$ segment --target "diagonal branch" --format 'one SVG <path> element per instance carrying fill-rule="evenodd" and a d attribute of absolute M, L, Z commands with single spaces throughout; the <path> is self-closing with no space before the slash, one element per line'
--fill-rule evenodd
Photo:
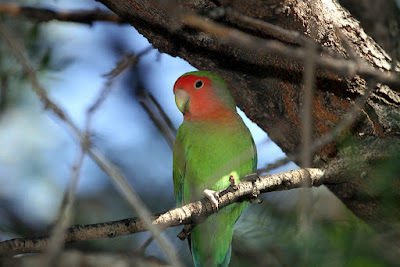
<path fill-rule="evenodd" d="M 228 187 L 218 192 L 219 196 L 218 205 L 220 209 L 234 203 L 253 199 L 261 193 L 283 190 L 287 190 L 301 187 L 305 184 L 310 187 L 320 185 L 331 177 L 326 175 L 324 170 L 318 169 L 308 168 L 276 174 L 262 176 L 253 181 L 248 181 L 242 182 L 232 187 Z M 77 225 L 69 228 L 65 236 L 65 242 L 69 243 L 73 242 L 105 238 L 109 238 L 141 232 L 148 230 L 148 224 L 139 218 L 129 218 L 124 220 L 86 225 Z M 192 224 L 216 212 L 213 204 L 207 197 L 200 200 L 166 212 L 159 215 L 152 215 L 152 225 L 162 228 L 172 227 L 187 224 Z M 49 236 L 34 238 L 18 238 L 0 242 L 0 257 L 12 256 L 18 254 L 27 253 L 42 252 L 47 250 L 49 242 Z"/>
<path fill-rule="evenodd" d="M 161 235 L 160 230 L 152 224 L 150 217 L 150 213 L 134 189 L 129 184 L 121 171 L 112 163 L 98 150 L 93 146 L 89 146 L 87 149 L 87 153 L 104 172 L 108 174 L 109 178 L 113 181 L 117 189 L 135 212 L 149 228 L 149 229 L 164 251 L 173 265 L 182 266 L 171 244 L 165 237 Z M 45 108 L 51 110 L 62 121 L 69 127 L 78 138 L 81 144 L 85 145 L 87 142 L 86 134 L 80 130 L 68 115 L 49 97 L 45 88 L 38 81 L 35 70 L 31 65 L 20 44 L 9 35 L 4 27 L 0 23 L 0 36 L 2 36 L 13 52 L 22 66 L 23 70 L 26 74 L 32 85 L 33 90 L 44 104 Z"/>
<path fill-rule="evenodd" d="M 61 255 L 64 244 L 64 236 L 67 228 L 71 226 L 72 219 L 74 215 L 74 209 L 76 190 L 84 158 L 86 154 L 88 147 L 90 147 L 91 124 L 94 114 L 100 107 L 113 90 L 113 80 L 125 70 L 138 62 L 141 56 L 151 50 L 148 48 L 143 51 L 134 56 L 134 55 L 123 56 L 123 58 L 111 72 L 107 76 L 108 78 L 103 88 L 86 111 L 85 135 L 86 141 L 81 142 L 81 147 L 77 161 L 72 168 L 72 176 L 69 182 L 69 185 L 64 195 L 63 203 L 60 209 L 58 219 L 50 237 L 49 243 L 50 243 L 47 255 L 47 261 L 45 266 L 52 266 L 59 260 L 59 256 Z"/>
<path fill-rule="evenodd" d="M 139 102 L 145 110 L 155 125 L 159 130 L 164 137 L 168 144 L 171 149 L 173 149 L 177 130 L 173 126 L 171 120 L 170 120 L 161 106 L 151 93 L 144 88 L 143 89 L 143 85 L 140 81 L 138 85 L 139 90 L 137 91 L 137 95 Z"/>

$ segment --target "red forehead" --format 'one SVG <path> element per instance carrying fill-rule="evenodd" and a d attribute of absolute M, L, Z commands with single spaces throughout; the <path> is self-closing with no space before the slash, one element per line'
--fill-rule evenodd
<path fill-rule="evenodd" d="M 211 81 L 209 78 L 205 77 L 198 76 L 194 75 L 187 75 L 180 77 L 175 83 L 174 87 L 174 91 L 177 89 L 184 89 L 188 90 L 192 89 L 196 90 L 194 84 L 199 80 L 203 81 L 204 85 L 204 87 L 208 87 L 210 85 Z"/>

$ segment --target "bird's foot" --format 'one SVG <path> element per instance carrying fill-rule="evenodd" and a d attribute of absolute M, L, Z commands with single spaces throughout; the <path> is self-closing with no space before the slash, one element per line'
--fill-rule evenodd
<path fill-rule="evenodd" d="M 203 193 L 211 202 L 213 206 L 213 210 L 214 209 L 218 211 L 219 207 L 218 200 L 219 200 L 219 196 L 217 192 L 213 190 L 204 189 Z"/>
<path fill-rule="evenodd" d="M 235 192 L 238 188 L 237 183 L 238 185 L 237 180 L 238 180 L 235 176 L 234 174 L 230 174 L 229 179 L 230 184 L 225 193 L 230 192 Z"/>
<path fill-rule="evenodd" d="M 194 224 L 189 224 L 185 225 L 181 232 L 176 236 L 182 240 L 182 241 L 188 238 L 189 237 L 191 232 L 195 226 Z"/>

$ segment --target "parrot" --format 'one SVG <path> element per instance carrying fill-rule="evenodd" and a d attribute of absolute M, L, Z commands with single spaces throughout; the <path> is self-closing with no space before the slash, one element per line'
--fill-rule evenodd
<path fill-rule="evenodd" d="M 173 89 L 176 105 L 183 115 L 184 119 L 177 132 L 173 152 L 173 178 L 176 203 L 178 207 L 191 202 L 199 200 L 204 194 L 217 204 L 215 192 L 228 187 L 231 183 L 230 177 L 239 182 L 256 171 L 257 163 L 257 154 L 255 145 L 252 135 L 237 112 L 235 101 L 231 95 L 226 82 L 218 75 L 208 71 L 195 71 L 183 74 L 175 83 Z M 234 225 L 247 205 L 246 201 L 238 203 L 233 203 L 208 217 L 205 221 L 195 226 L 189 235 L 189 248 L 192 255 L 194 266 L 228 266 L 231 256 L 231 247 Z"/>

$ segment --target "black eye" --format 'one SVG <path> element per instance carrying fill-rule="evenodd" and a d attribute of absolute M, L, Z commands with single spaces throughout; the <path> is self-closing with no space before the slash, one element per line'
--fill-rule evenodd
<path fill-rule="evenodd" d="M 199 80 L 197 80 L 194 85 L 196 89 L 201 89 L 199 88 L 203 87 L 204 84 L 203 81 Z"/>

